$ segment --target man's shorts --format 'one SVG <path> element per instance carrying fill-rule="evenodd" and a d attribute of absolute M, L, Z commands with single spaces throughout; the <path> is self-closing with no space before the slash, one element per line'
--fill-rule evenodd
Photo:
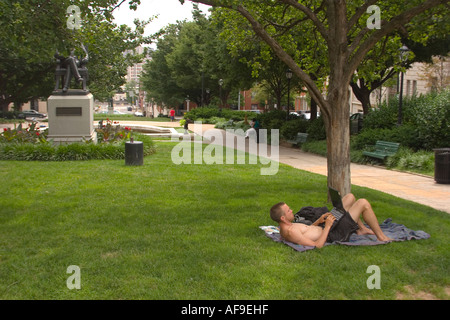
<path fill-rule="evenodd" d="M 330 230 L 330 231 L 327 238 L 327 242 L 337 242 L 335 241 L 345 242 L 349 240 L 351 234 L 357 231 L 359 228 L 358 224 L 355 222 L 348 212 L 346 212 L 335 227 Z"/>

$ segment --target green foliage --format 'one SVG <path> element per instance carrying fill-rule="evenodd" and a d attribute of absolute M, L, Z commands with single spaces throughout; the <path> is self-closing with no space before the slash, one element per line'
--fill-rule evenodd
<path fill-rule="evenodd" d="M 323 117 L 318 117 L 318 118 L 312 121 L 311 122 L 307 131 L 309 140 L 325 140 L 326 138 L 326 134 Z"/>
<path fill-rule="evenodd" d="M 386 141 L 397 142 L 404 146 L 408 146 L 412 148 L 419 149 L 417 137 L 416 128 L 408 123 L 404 125 L 390 129 L 385 128 L 381 129 L 365 129 L 357 135 L 352 137 L 351 143 L 353 148 L 360 150 L 364 149 L 368 146 L 374 146 L 377 140 L 382 140 Z"/>
<path fill-rule="evenodd" d="M 448 147 L 450 142 L 450 90 L 447 90 L 439 94 L 432 94 L 425 96 L 417 102 L 419 103 L 411 105 L 412 113 L 414 116 L 411 120 L 411 124 L 417 128 L 418 140 L 421 142 L 423 149 L 431 150 L 433 148 Z"/>
<path fill-rule="evenodd" d="M 0 143 L 0 160 L 39 161 L 63 161 L 86 160 L 124 159 L 125 155 L 125 140 L 108 143 L 73 143 L 65 145 L 56 145 L 49 143 Z M 136 140 L 144 142 L 144 156 L 150 155 L 154 153 L 155 149 L 153 141 L 149 137 L 142 135 L 137 135 Z"/>
<path fill-rule="evenodd" d="M 435 160 L 434 156 L 434 152 L 426 151 L 422 150 L 417 152 L 405 147 L 401 147 L 397 153 L 387 159 L 386 164 L 389 168 L 394 168 L 402 170 L 418 172 L 425 173 L 432 175 L 434 171 Z"/>
<path fill-rule="evenodd" d="M 277 109 L 275 109 L 268 112 L 258 115 L 258 118 L 260 122 L 262 127 L 268 129 L 277 128 L 275 129 L 280 129 L 283 124 L 286 120 L 286 111 L 281 110 Z"/>
<path fill-rule="evenodd" d="M 214 107 L 200 107 L 202 108 L 197 108 L 193 109 L 188 112 L 185 113 L 184 116 L 185 119 L 189 119 L 193 121 L 197 121 L 199 119 L 209 119 L 215 117 L 219 117 L 220 115 L 220 111 L 218 108 Z"/>
<path fill-rule="evenodd" d="M 14 110 L 15 111 L 4 111 L 0 110 L 0 121 L 4 122 L 4 119 L 10 120 L 19 119 L 20 115 L 20 113 Z"/>
<path fill-rule="evenodd" d="M 183 21 L 167 26 L 157 41 L 157 49 L 151 53 L 152 59 L 145 64 L 142 78 L 143 84 L 150 97 L 159 103 L 169 105 L 177 105 L 188 97 L 199 106 L 203 106 L 214 103 L 225 105 L 231 91 L 248 89 L 252 83 L 251 73 L 248 68 L 238 57 L 234 57 L 230 54 L 224 41 L 219 36 L 222 26 L 214 23 L 200 12 L 195 9 L 194 14 L 194 21 L 190 22 Z M 222 86 L 219 83 L 219 79 L 223 80 Z"/>
<path fill-rule="evenodd" d="M 30 143 L 18 144 L 2 144 L 0 146 L 0 160 L 39 161 L 58 161 L 81 160 L 104 159 L 120 159 L 124 158 L 124 143 L 104 144 L 74 143 L 66 145 L 59 145 L 57 146 L 49 143 L 45 144 L 34 144 Z"/>
<path fill-rule="evenodd" d="M 14 1 L 0 1 L 0 74 L 0 109 L 5 110 L 9 103 L 13 102 L 17 104 L 26 102 L 37 97 L 46 97 L 50 95 L 54 86 L 54 72 L 56 64 L 54 56 L 57 49 L 62 55 L 66 56 L 71 48 L 75 48 L 78 55 L 84 54 L 80 48 L 80 43 L 84 44 L 89 52 L 89 88 L 97 99 L 104 99 L 111 96 L 111 91 L 115 91 L 124 83 L 127 67 L 140 60 L 142 56 L 123 55 L 126 50 L 132 50 L 142 44 L 151 42 L 144 34 L 144 26 L 149 22 L 138 22 L 135 31 L 125 25 L 118 26 L 112 22 L 111 12 L 119 4 L 119 0 L 99 0 L 93 1 L 85 0 L 75 1 L 63 0 L 45 1 L 41 0 L 31 1 Z M 67 8 L 74 4 L 80 7 L 82 23 L 80 30 L 68 30 L 67 25 Z M 136 5 L 136 0 L 132 0 L 127 3 L 131 6 Z"/>
<path fill-rule="evenodd" d="M 29 123 L 28 127 L 24 128 L 22 122 L 18 126 L 13 129 L 8 128 L 4 128 L 4 132 L 0 134 L 0 143 L 47 143 L 46 138 L 49 130 L 41 130 L 35 126 L 38 124 L 34 122 L 30 124 Z"/>
<path fill-rule="evenodd" d="M 403 114 L 403 121 L 401 126 L 397 127 L 398 102 L 395 98 L 384 104 L 378 109 L 369 113 L 365 118 L 362 131 L 354 140 L 355 147 L 360 149 L 369 144 L 373 144 L 377 140 L 387 140 L 401 143 L 401 145 L 417 150 L 421 149 L 430 150 L 434 148 L 447 147 L 450 140 L 450 90 L 446 90 L 441 93 L 432 93 L 415 97 L 406 97 L 403 102 L 402 106 Z"/>
<path fill-rule="evenodd" d="M 127 127 L 122 128 L 118 123 L 108 120 L 106 124 L 100 129 L 96 129 L 98 136 L 98 143 L 95 144 L 89 141 L 78 143 L 56 145 L 47 139 L 48 130 L 43 131 L 36 128 L 36 123 L 32 123 L 28 127 L 24 129 L 21 123 L 16 129 L 5 129 L 0 135 L 0 160 L 26 160 L 49 161 L 83 160 L 102 159 L 123 159 L 125 155 L 125 142 L 132 137 L 144 143 L 144 155 L 149 155 L 155 152 L 154 144 L 150 137 L 135 133 L 132 134 L 131 129 Z"/>
<path fill-rule="evenodd" d="M 201 121 L 207 123 L 215 124 L 222 121 L 221 119 L 237 121 L 245 120 L 245 116 L 249 120 L 258 117 L 255 113 L 251 112 L 241 111 L 226 109 L 221 109 L 215 106 L 206 106 L 193 109 L 183 115 L 185 119 L 189 119 L 193 121 Z"/>
<path fill-rule="evenodd" d="M 132 136 L 132 132 L 130 127 L 124 127 L 120 126 L 118 121 L 114 121 L 107 119 L 105 124 L 100 128 L 96 129 L 98 140 L 102 142 L 111 142 L 116 141 L 129 140 Z"/>
<path fill-rule="evenodd" d="M 296 119 L 285 122 L 281 127 L 280 132 L 280 136 L 287 140 L 292 139 L 294 139 L 299 132 L 306 133 L 308 128 L 308 121 L 304 119 L 300 118 Z"/>

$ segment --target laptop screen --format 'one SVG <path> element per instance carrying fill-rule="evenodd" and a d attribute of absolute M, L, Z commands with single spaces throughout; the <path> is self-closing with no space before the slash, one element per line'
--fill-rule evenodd
<path fill-rule="evenodd" d="M 344 209 L 343 206 L 341 197 L 338 191 L 330 187 L 329 186 L 329 191 L 333 206 L 339 209 Z"/>

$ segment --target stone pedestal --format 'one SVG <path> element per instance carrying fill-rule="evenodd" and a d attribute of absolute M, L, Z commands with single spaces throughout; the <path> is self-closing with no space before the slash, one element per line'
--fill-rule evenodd
<path fill-rule="evenodd" d="M 48 134 L 48 139 L 60 144 L 78 142 L 92 140 L 95 144 L 97 141 L 97 134 L 94 129 L 93 121 L 94 105 L 93 95 L 89 93 L 83 93 L 76 90 L 70 90 L 64 94 L 54 94 L 48 98 L 47 104 L 49 133 Z"/>

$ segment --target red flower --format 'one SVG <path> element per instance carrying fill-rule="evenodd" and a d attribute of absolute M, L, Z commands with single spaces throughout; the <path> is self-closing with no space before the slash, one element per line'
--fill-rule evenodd
<path fill-rule="evenodd" d="M 4 133 L 5 132 L 9 130 L 6 128 L 3 129 Z"/>
<path fill-rule="evenodd" d="M 39 136 L 41 134 L 38 132 L 36 132 L 36 135 Z"/>

